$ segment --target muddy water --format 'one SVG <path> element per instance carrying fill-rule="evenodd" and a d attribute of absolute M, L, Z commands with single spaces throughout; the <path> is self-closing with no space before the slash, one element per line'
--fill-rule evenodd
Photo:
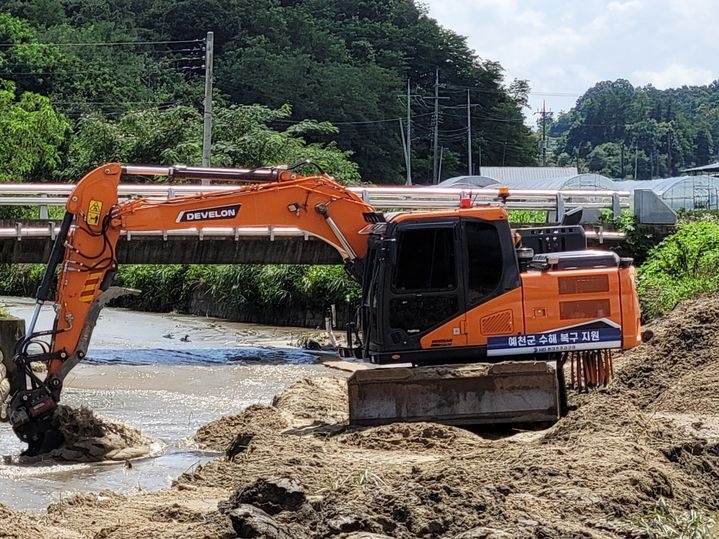
<path fill-rule="evenodd" d="M 136 462 L 129 469 L 122 465 L 0 465 L 0 502 L 14 508 L 40 510 L 68 493 L 109 489 L 122 492 L 159 489 L 168 486 L 174 477 L 214 456 L 193 446 L 189 439 L 199 426 L 220 416 L 236 413 L 253 403 L 268 403 L 274 395 L 296 379 L 327 374 L 316 357 L 293 346 L 301 335 L 314 332 L 296 328 L 277 328 L 224 322 L 196 317 L 142 313 L 116 309 L 105 309 L 96 327 L 87 360 L 74 369 L 67 378 L 62 401 L 73 406 L 87 405 L 100 415 L 125 422 L 140 429 L 155 441 L 156 456 Z M 0 424 L 0 455 L 17 455 L 23 447 L 6 424 Z M 0 298 L 13 315 L 29 319 L 33 304 L 30 299 Z M 52 312 L 48 307 L 39 319 L 37 329 L 45 329 L 51 326 Z"/>

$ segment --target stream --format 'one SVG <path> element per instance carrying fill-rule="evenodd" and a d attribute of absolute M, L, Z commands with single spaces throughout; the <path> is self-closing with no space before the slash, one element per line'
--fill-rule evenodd
<path fill-rule="evenodd" d="M 67 376 L 62 401 L 72 406 L 87 405 L 99 415 L 137 427 L 154 440 L 155 456 L 137 461 L 129 469 L 121 464 L 28 465 L 0 464 L 0 503 L 15 509 L 44 510 L 48 504 L 72 493 L 110 489 L 117 492 L 149 491 L 168 487 L 175 477 L 216 456 L 193 445 L 191 438 L 198 427 L 221 416 L 235 414 L 254 403 L 268 404 L 273 396 L 297 379 L 329 374 L 316 356 L 296 347 L 298 338 L 319 332 L 300 328 L 281 328 L 229 322 L 214 319 L 181 315 L 144 313 L 121 309 L 105 308 L 98 321 L 86 359 Z M 0 423 L 0 455 L 17 455 L 24 447 L 7 423 Z M 29 320 L 35 301 L 26 298 L 0 297 L 11 314 Z M 42 310 L 36 329 L 50 329 L 53 318 L 51 306 Z"/>

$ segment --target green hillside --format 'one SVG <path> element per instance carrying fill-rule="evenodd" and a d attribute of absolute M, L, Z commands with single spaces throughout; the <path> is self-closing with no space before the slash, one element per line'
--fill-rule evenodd
<path fill-rule="evenodd" d="M 586 92 L 569 112 L 561 114 L 553 121 L 549 132 L 554 138 L 554 158 L 558 164 L 578 163 L 582 169 L 612 177 L 645 179 L 680 175 L 682 169 L 716 162 L 719 149 L 719 80 L 709 85 L 660 90 L 650 86 L 634 87 L 627 80 L 601 81 Z"/>
<path fill-rule="evenodd" d="M 478 58 L 468 47 L 464 37 L 440 26 L 413 0 L 375 1 L 271 0 L 6 0 L 0 13 L 0 82 L 6 95 L 0 102 L 4 115 L 13 110 L 29 122 L 18 132 L 19 117 L 10 126 L 5 118 L 0 125 L 0 163 L 16 150 L 15 146 L 28 146 L 27 133 L 37 131 L 32 116 L 42 109 L 50 121 L 28 162 L 0 173 L 4 179 L 44 179 L 62 177 L 70 179 L 104 161 L 200 164 L 201 152 L 202 106 L 204 87 L 204 40 L 208 30 L 214 33 L 214 95 L 216 127 L 213 133 L 213 163 L 219 165 L 256 166 L 309 155 L 343 178 L 387 183 L 404 181 L 405 165 L 400 118 L 405 122 L 407 81 L 411 89 L 412 165 L 416 184 L 433 180 L 435 77 L 439 72 L 437 136 L 442 178 L 467 172 L 467 99 L 471 100 L 472 154 L 485 165 L 517 165 L 536 164 L 537 138 L 525 124 L 522 113 L 529 89 L 524 81 L 503 81 L 503 68 L 495 61 Z"/>

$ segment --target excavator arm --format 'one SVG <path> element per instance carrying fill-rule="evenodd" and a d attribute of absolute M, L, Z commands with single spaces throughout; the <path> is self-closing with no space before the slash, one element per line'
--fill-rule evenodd
<path fill-rule="evenodd" d="M 68 199 L 65 216 L 51 254 L 45 275 L 37 293 L 37 303 L 28 327 L 27 336 L 19 342 L 14 359 L 17 369 L 10 382 L 9 419 L 18 437 L 29 444 L 28 453 L 44 452 L 61 442 L 50 424 L 67 374 L 85 357 L 92 333 L 100 311 L 107 302 L 124 294 L 138 292 L 110 286 L 117 268 L 116 245 L 122 232 L 230 227 L 293 226 L 334 246 L 341 255 L 350 274 L 359 279 L 368 241 L 361 231 L 368 225 L 383 218 L 356 195 L 325 175 L 302 177 L 287 169 L 221 169 L 178 167 L 134 167 L 111 163 L 95 169 L 79 182 Z M 165 176 L 174 179 L 231 180 L 250 184 L 219 190 L 211 189 L 194 195 L 119 200 L 118 189 L 121 177 L 133 175 Z M 36 331 L 35 327 L 40 309 L 46 301 L 53 301 L 56 314 L 52 330 Z M 35 361 L 47 364 L 47 374 L 43 379 L 32 370 Z M 57 289 L 53 299 L 51 289 L 58 264 Z"/>

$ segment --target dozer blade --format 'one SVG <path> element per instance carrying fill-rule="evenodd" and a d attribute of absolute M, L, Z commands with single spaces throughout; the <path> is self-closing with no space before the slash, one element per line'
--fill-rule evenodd
<path fill-rule="evenodd" d="M 453 365 L 425 367 L 380 368 L 356 371 L 348 380 L 350 424 L 367 426 L 401 422 L 429 421 L 453 425 L 525 424 L 554 422 L 559 418 L 561 409 L 560 388 L 554 367 L 544 362 L 529 361 L 492 364 Z"/>

